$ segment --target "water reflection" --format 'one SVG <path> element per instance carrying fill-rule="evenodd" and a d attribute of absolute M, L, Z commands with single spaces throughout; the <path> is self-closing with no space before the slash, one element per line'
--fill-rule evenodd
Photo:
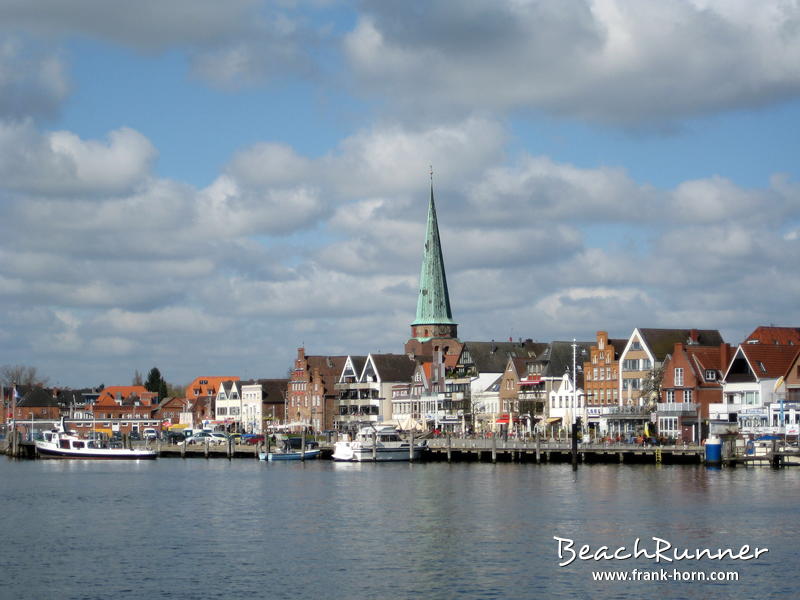
<path fill-rule="evenodd" d="M 738 584 L 680 586 L 666 597 L 769 596 L 782 590 L 785 566 L 795 564 L 795 541 L 800 533 L 793 499 L 800 489 L 800 470 L 745 469 L 712 471 L 696 467 L 603 465 L 583 466 L 574 474 L 569 465 L 491 464 L 344 464 L 313 460 L 304 464 L 178 459 L 141 463 L 0 461 L 3 532 L 31 551 L 17 552 L 14 544 L 0 545 L 0 558 L 8 574 L 4 592 L 8 597 L 49 597 L 55 588 L 63 598 L 158 597 L 185 597 L 190 590 L 202 590 L 204 599 L 254 595 L 276 598 L 423 598 L 640 597 L 653 591 L 645 584 L 592 583 L 591 570 L 631 566 L 578 562 L 565 568 L 558 567 L 554 534 L 593 546 L 631 546 L 636 538 L 661 537 L 680 547 L 733 547 L 744 543 L 771 549 L 764 559 L 734 566 L 743 578 Z M 87 564 L 101 571 L 87 588 L 85 574 Z"/>

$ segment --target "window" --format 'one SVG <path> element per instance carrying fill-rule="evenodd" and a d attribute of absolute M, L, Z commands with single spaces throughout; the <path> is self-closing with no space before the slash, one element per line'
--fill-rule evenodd
<path fill-rule="evenodd" d="M 592 380 L 598 380 L 598 369 L 595 367 L 593 370 Z"/>
<path fill-rule="evenodd" d="M 675 399 L 675 394 L 674 390 L 667 390 L 666 393 L 666 402 L 669 403 L 674 403 Z"/>
<path fill-rule="evenodd" d="M 678 421 L 676 417 L 660 417 L 658 425 L 660 434 L 669 437 L 677 437 L 678 431 Z"/>
<path fill-rule="evenodd" d="M 687 389 L 683 391 L 683 399 L 684 403 L 691 403 L 692 401 L 693 394 L 693 390 Z"/>
<path fill-rule="evenodd" d="M 634 341 L 631 345 L 631 350 L 640 350 L 642 349 L 641 344 L 639 341 Z"/>
<path fill-rule="evenodd" d="M 652 369 L 652 364 L 650 360 L 651 359 L 642 359 L 640 362 L 640 370 Z"/>
<path fill-rule="evenodd" d="M 221 416 L 223 415 L 227 415 L 227 408 L 225 407 L 217 407 L 217 414 Z"/>
<path fill-rule="evenodd" d="M 704 377 L 706 381 L 716 381 L 717 377 L 717 374 L 715 370 L 711 369 L 707 369 L 704 373 Z"/>
<path fill-rule="evenodd" d="M 674 368 L 674 385 L 679 387 L 684 385 L 683 368 Z"/>

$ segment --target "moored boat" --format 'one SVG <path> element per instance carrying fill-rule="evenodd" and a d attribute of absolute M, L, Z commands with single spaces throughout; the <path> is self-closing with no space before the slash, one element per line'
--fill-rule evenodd
<path fill-rule="evenodd" d="M 370 426 L 361 428 L 352 441 L 340 441 L 335 443 L 332 457 L 334 461 L 378 462 L 389 461 L 409 461 L 412 457 L 412 451 L 409 442 L 402 439 L 396 427 L 392 426 Z M 425 447 L 424 442 L 419 444 L 415 444 L 413 449 L 413 460 L 419 460 Z"/>
<path fill-rule="evenodd" d="M 44 432 L 43 439 L 34 441 L 37 455 L 42 458 L 79 459 L 124 460 L 151 460 L 157 458 L 158 452 L 154 450 L 126 448 L 114 448 L 106 447 L 100 440 L 86 440 L 67 432 L 62 419 L 61 424 L 51 431 Z"/>
<path fill-rule="evenodd" d="M 321 451 L 317 442 L 310 440 L 307 443 L 301 438 L 284 438 L 282 448 L 278 449 L 274 452 L 269 452 L 259 451 L 259 460 L 275 461 L 292 460 L 304 460 L 315 459 L 320 456 Z"/>
<path fill-rule="evenodd" d="M 304 453 L 300 451 L 278 452 L 259 452 L 259 459 L 262 460 L 272 461 L 295 460 L 309 460 L 318 458 L 320 454 L 320 449 L 309 449 Z"/>

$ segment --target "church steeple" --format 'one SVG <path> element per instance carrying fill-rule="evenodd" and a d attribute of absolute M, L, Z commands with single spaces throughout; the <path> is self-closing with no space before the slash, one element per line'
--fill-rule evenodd
<path fill-rule="evenodd" d="M 428 210 L 426 234 L 420 276 L 419 292 L 415 321 L 411 324 L 413 337 L 420 341 L 426 341 L 432 338 L 455 338 L 457 334 L 457 324 L 453 321 L 439 232 L 433 190 L 432 180 Z"/>

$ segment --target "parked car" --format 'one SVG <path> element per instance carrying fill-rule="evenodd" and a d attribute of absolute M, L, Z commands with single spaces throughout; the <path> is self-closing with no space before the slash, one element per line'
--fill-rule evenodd
<path fill-rule="evenodd" d="M 141 435 L 136 431 L 132 431 L 129 435 L 129 439 L 133 441 L 138 441 L 142 439 Z"/>
<path fill-rule="evenodd" d="M 143 432 L 143 438 L 146 440 L 153 440 L 158 439 L 158 432 L 156 429 L 152 428 L 145 428 Z"/>
<path fill-rule="evenodd" d="M 265 439 L 264 435 L 256 434 L 248 434 L 243 437 L 243 443 L 249 445 L 257 445 L 263 443 Z"/>
<path fill-rule="evenodd" d="M 228 438 L 224 434 L 207 432 L 204 431 L 196 433 L 190 437 L 186 438 L 185 442 L 187 445 L 206 444 L 206 443 L 213 444 L 228 444 Z"/>

